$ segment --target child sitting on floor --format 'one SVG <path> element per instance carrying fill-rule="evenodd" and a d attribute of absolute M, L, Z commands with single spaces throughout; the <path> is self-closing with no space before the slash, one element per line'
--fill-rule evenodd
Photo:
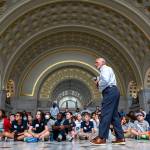
<path fill-rule="evenodd" d="M 81 129 L 79 134 L 79 138 L 80 140 L 84 140 L 91 139 L 92 135 L 95 133 L 93 121 L 90 121 L 90 114 L 89 113 L 85 113 L 84 121 L 81 123 Z"/>
<path fill-rule="evenodd" d="M 42 141 L 49 139 L 49 135 L 50 135 L 48 127 L 46 121 L 45 121 L 43 112 L 39 111 L 37 111 L 35 119 L 32 124 L 29 128 L 28 132 L 25 133 L 25 137 L 34 137 L 39 139 L 40 140 L 44 140 Z"/>
<path fill-rule="evenodd" d="M 139 139 L 137 138 L 142 138 L 149 139 L 149 130 L 148 132 L 149 128 L 149 123 L 148 122 L 144 120 L 144 113 L 143 112 L 140 112 L 136 113 L 137 120 L 134 122 L 135 127 L 134 125 L 134 129 L 131 129 L 131 133 L 135 136 L 135 138 Z"/>

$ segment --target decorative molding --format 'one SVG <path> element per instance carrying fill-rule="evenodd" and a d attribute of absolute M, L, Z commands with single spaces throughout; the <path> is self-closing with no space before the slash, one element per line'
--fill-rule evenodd
<path fill-rule="evenodd" d="M 149 89 L 150 89 L 150 68 L 148 68 L 148 69 L 145 76 L 144 83 L 144 88 Z"/>
<path fill-rule="evenodd" d="M 54 72 L 49 76 L 47 78 L 42 84 L 39 93 L 39 100 L 48 98 L 52 100 L 54 100 L 54 96 L 55 97 L 60 93 L 55 93 L 55 95 L 53 95 L 56 88 L 58 90 L 58 89 L 57 86 L 65 81 L 70 80 L 83 83 L 87 88 L 88 89 L 89 89 L 91 94 L 91 98 L 90 99 L 90 95 L 88 95 L 82 99 L 89 101 L 93 100 L 97 100 L 100 99 L 100 94 L 98 89 L 96 89 L 96 87 L 93 81 L 91 80 L 93 76 L 88 72 L 83 70 L 80 68 L 73 68 L 75 67 L 69 68 L 68 67 L 66 68 L 59 69 L 59 70 Z M 88 92 L 88 90 L 83 92 L 80 86 L 81 86 L 81 84 L 78 84 L 79 87 L 76 90 L 75 88 L 76 85 L 73 85 L 72 89 L 79 91 L 80 89 L 79 93 L 80 91 L 82 95 L 86 95 Z M 64 84 L 64 88 L 59 90 L 65 90 L 65 86 Z"/>
<path fill-rule="evenodd" d="M 6 59 L 5 64 L 16 48 L 28 38 L 39 31 L 43 30 L 48 27 L 52 26 L 56 26 L 61 24 L 84 25 L 95 27 L 95 28 L 107 31 L 108 33 L 112 35 L 127 47 L 131 53 L 135 56 L 136 61 L 140 63 L 145 55 L 148 50 L 149 52 L 149 47 L 146 47 L 149 45 L 149 41 L 145 35 L 140 31 L 140 29 L 129 20 L 123 16 L 109 8 L 86 2 L 74 1 L 66 2 L 68 1 L 64 1 L 59 3 L 53 3 L 48 5 L 42 6 L 31 11 L 30 11 L 19 18 L 10 26 L 7 29 L 2 35 L 2 54 Z M 14 35 L 12 39 L 11 39 L 10 35 Z M 145 48 L 142 48 L 144 44 Z"/>
<path fill-rule="evenodd" d="M 115 48 L 112 44 L 108 43 L 107 41 L 92 35 L 85 33 L 79 32 L 75 32 L 71 31 L 73 32 L 62 32 L 51 35 L 37 41 L 27 48 L 23 54 L 19 56 L 19 57 L 14 66 L 11 73 L 10 78 L 16 78 L 20 77 L 24 70 L 31 64 L 33 64 L 31 68 L 40 61 L 46 57 L 51 54 L 51 55 L 57 52 L 58 53 L 64 51 L 60 48 L 64 47 L 65 51 L 70 51 L 73 47 L 75 51 L 79 51 L 83 52 L 88 53 L 97 57 L 101 55 L 105 56 L 110 62 L 115 64 L 120 71 L 120 72 L 124 73 L 128 72 L 131 77 L 134 74 L 130 64 L 127 59 L 123 56 L 121 52 Z M 82 51 L 85 46 L 86 51 Z M 34 59 L 35 61 L 36 62 L 32 63 L 31 63 Z M 120 63 L 116 63 L 119 59 Z M 122 68 L 122 65 L 124 65 L 124 68 Z M 126 69 L 128 71 L 125 71 L 125 67 Z M 45 54 L 44 56 L 43 58 L 43 54 Z M 129 63 L 128 64 L 128 65 L 125 64 Z M 31 51 L 32 48 L 32 53 Z M 114 54 L 116 55 L 111 55 Z"/>
<path fill-rule="evenodd" d="M 0 17 L 3 15 L 6 10 L 6 0 L 1 0 L 0 3 Z"/>
<path fill-rule="evenodd" d="M 42 72 L 41 73 L 36 80 L 33 87 L 32 92 L 33 93 L 23 93 L 22 89 L 23 85 L 24 80 L 25 82 L 26 75 L 24 78 L 20 86 L 21 87 L 20 91 L 21 89 L 20 94 L 22 96 L 34 96 L 35 89 L 37 85 L 38 82 L 43 75 L 49 70 L 56 66 L 62 64 L 67 63 L 71 64 L 69 63 L 77 63 L 87 66 L 87 67 L 92 69 L 93 70 L 98 73 L 98 71 L 92 66 L 84 62 L 73 60 L 66 60 L 68 61 L 64 61 L 58 62 L 56 63 L 51 65 Z"/>
<path fill-rule="evenodd" d="M 0 54 L 4 59 L 5 66 L 12 63 L 11 60 L 13 60 L 15 56 L 15 52 L 25 54 L 26 50 L 22 51 L 21 46 L 22 44 L 27 43 L 27 47 L 29 46 L 27 42 L 29 38 L 33 37 L 36 34 L 40 36 L 39 32 L 47 29 L 50 27 L 55 27 L 60 25 L 83 26 L 87 26 L 95 29 L 99 31 L 104 30 L 126 48 L 129 52 L 134 58 L 136 65 L 139 65 L 139 68 L 142 68 L 144 61 L 145 56 L 150 52 L 150 38 L 148 33 L 136 22 L 129 16 L 124 14 L 115 8 L 106 5 L 101 2 L 95 1 L 90 1 L 83 0 L 79 1 L 53 1 L 49 2 L 44 1 L 42 4 L 42 1 L 38 0 L 38 4 L 35 9 L 32 7 L 25 12 L 13 19 L 13 23 L 8 24 L 8 28 L 0 35 L 0 40 L 2 44 Z M 137 72 L 131 69 L 132 64 L 128 66 L 126 63 L 129 61 L 125 59 L 120 59 L 123 55 L 118 55 L 115 48 L 110 54 L 107 50 L 111 49 L 112 44 L 108 41 L 109 45 L 103 49 L 105 56 L 112 59 L 114 53 L 118 56 L 113 60 L 113 64 L 120 65 L 118 70 L 121 72 L 129 71 L 129 76 L 134 78 Z M 38 56 L 39 53 L 35 54 L 37 51 L 32 49 L 33 54 L 30 48 L 30 54 L 25 57 L 24 61 L 27 62 L 36 58 L 35 55 Z M 18 66 L 14 66 L 17 75 L 15 77 L 19 76 L 18 72 L 21 73 L 21 69 L 27 64 L 17 61 L 22 65 Z M 90 49 L 93 45 L 88 46 L 88 37 L 85 42 L 80 38 L 82 44 L 78 44 L 81 48 L 85 44 L 85 48 Z M 59 34 L 60 33 L 56 34 L 56 40 L 51 43 L 52 45 L 59 42 L 60 38 Z M 67 47 L 68 45 L 62 41 L 66 38 L 61 38 L 62 46 Z M 118 63 L 117 59 L 125 61 L 122 65 L 122 62 Z M 75 47 L 77 43 L 72 43 L 71 47 Z M 7 68 L 5 71 L 11 70 L 13 68 Z M 93 44 L 92 37 L 89 42 Z M 126 70 L 121 66 L 127 66 Z M 41 48 L 41 50 L 41 55 L 43 52 Z M 56 49 L 58 47 L 52 47 Z M 50 48 L 46 48 L 47 50 Z M 30 59 L 28 58 L 33 57 Z"/>

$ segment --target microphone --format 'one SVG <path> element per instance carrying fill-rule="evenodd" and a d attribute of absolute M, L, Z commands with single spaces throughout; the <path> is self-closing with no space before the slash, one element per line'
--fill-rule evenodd
<path fill-rule="evenodd" d="M 93 77 L 92 80 L 95 81 L 97 80 L 97 77 Z"/>
<path fill-rule="evenodd" d="M 95 81 L 96 84 L 96 87 L 99 88 L 99 82 L 97 82 L 96 81 L 98 81 L 98 77 L 93 77 L 92 80 Z"/>

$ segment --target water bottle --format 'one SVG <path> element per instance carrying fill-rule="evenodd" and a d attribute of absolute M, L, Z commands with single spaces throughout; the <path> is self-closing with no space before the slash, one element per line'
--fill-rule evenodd
<path fill-rule="evenodd" d="M 27 137 L 23 139 L 25 140 L 24 141 L 28 143 L 32 143 L 40 141 L 38 140 L 40 139 L 33 137 Z"/>

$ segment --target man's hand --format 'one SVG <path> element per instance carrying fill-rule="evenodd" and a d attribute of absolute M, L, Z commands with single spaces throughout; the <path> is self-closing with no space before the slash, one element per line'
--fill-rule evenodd
<path fill-rule="evenodd" d="M 64 130 L 65 129 L 64 125 L 62 125 L 58 128 L 60 128 L 60 130 Z"/>
<path fill-rule="evenodd" d="M 99 86 L 99 81 L 97 80 L 93 81 L 95 82 L 97 89 Z"/>

